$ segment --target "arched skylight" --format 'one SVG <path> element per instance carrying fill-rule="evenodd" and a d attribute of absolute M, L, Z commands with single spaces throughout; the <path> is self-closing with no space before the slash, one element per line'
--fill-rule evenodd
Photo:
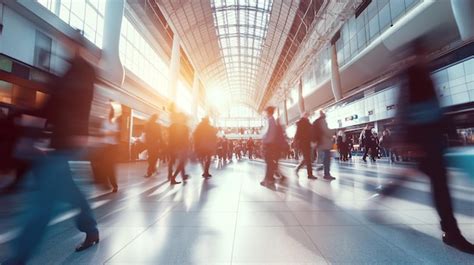
<path fill-rule="evenodd" d="M 229 90 L 243 99 L 248 99 L 252 94 L 252 89 L 255 85 L 257 76 L 255 75 L 260 64 L 262 48 L 267 31 L 272 4 L 272 0 L 211 0 L 211 5 L 213 10 L 214 22 L 225 66 Z"/>

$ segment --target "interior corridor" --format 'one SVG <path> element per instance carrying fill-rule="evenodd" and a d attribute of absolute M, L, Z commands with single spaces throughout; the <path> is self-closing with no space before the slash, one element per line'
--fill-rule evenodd
<path fill-rule="evenodd" d="M 145 163 L 128 163 L 119 166 L 119 193 L 111 193 L 90 184 L 89 165 L 85 163 L 72 163 L 76 181 L 87 196 L 95 212 L 101 233 L 101 243 L 85 252 L 73 253 L 74 245 L 84 237 L 74 226 L 72 218 L 76 212 L 68 210 L 53 220 L 39 250 L 29 264 L 47 265 L 52 264 L 289 264 L 429 264 L 472 264 L 472 257 L 444 245 L 441 240 L 437 214 L 431 204 L 430 189 L 426 179 L 416 178 L 402 185 L 400 192 L 384 200 L 372 198 L 379 185 L 398 178 L 388 173 L 401 168 L 384 163 L 372 164 L 332 162 L 335 181 L 309 180 L 301 173 L 297 178 L 289 161 L 279 165 L 283 174 L 287 176 L 286 180 L 277 182 L 272 189 L 258 185 L 264 174 L 264 165 L 261 161 L 236 160 L 221 169 L 212 168 L 213 177 L 207 181 L 200 177 L 201 169 L 195 164 L 189 164 L 188 169 L 191 178 L 183 185 L 170 186 L 165 177 L 166 168 L 160 167 L 160 173 L 148 179 L 143 178 Z M 18 230 L 19 224 L 14 220 L 23 217 L 29 196 L 34 192 L 34 183 L 28 183 L 27 188 L 21 193 L 0 197 L 1 215 L 16 217 L 1 220 L 1 230 L 0 241 L 0 259 L 9 253 L 7 244 Z M 458 172 L 451 172 L 453 194 L 457 219 L 467 239 L 474 241 L 474 184 Z"/>

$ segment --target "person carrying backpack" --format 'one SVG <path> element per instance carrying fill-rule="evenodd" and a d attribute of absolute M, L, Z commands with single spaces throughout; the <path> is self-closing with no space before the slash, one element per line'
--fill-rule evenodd
<path fill-rule="evenodd" d="M 336 179 L 330 174 L 330 158 L 331 154 L 330 150 L 331 150 L 333 144 L 332 137 L 333 133 L 328 127 L 326 120 L 326 116 L 324 112 L 320 110 L 320 117 L 314 121 L 313 126 L 313 138 L 317 145 L 318 150 L 323 154 L 323 166 L 324 174 L 323 179 L 328 180 L 332 180 Z"/>

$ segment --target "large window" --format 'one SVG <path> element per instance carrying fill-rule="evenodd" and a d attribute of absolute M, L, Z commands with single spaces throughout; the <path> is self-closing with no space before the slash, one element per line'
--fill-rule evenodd
<path fill-rule="evenodd" d="M 334 128 L 345 127 L 363 123 L 391 118 L 395 116 L 398 97 L 399 86 L 395 84 L 382 90 L 356 101 L 331 107 L 326 111 L 328 123 L 330 128 Z M 446 107 L 470 102 L 474 102 L 474 56 L 434 71 L 431 75 L 435 86 L 437 90 L 439 99 L 442 106 Z"/>
<path fill-rule="evenodd" d="M 287 108 L 290 108 L 298 103 L 299 98 L 298 91 L 298 86 L 296 86 L 291 89 L 287 99 Z"/>
<path fill-rule="evenodd" d="M 36 31 L 35 44 L 34 65 L 44 70 L 48 71 L 50 68 L 50 58 L 52 43 L 52 39 L 46 35 L 39 31 Z"/>
<path fill-rule="evenodd" d="M 169 69 L 167 64 L 137 30 L 128 18 L 124 17 L 122 21 L 122 25 L 120 45 L 120 58 L 124 66 L 153 88 L 157 90 L 160 94 L 167 97 L 168 95 L 168 75 Z"/>
<path fill-rule="evenodd" d="M 435 85 L 437 89 L 441 104 L 444 106 L 450 106 L 470 102 L 474 102 L 474 56 L 462 62 L 459 62 L 434 72 L 432 76 Z"/>
<path fill-rule="evenodd" d="M 331 63 L 330 58 L 329 49 L 326 45 L 321 51 L 313 60 L 310 66 L 306 70 L 303 75 L 302 80 L 303 87 L 302 92 L 303 97 L 310 95 L 314 91 L 324 82 L 330 78 L 331 70 Z"/>
<path fill-rule="evenodd" d="M 176 105 L 177 103 L 178 108 L 185 112 L 186 114 L 191 115 L 193 111 L 193 100 L 192 95 L 190 91 L 190 88 L 184 81 L 180 80 L 178 81 L 177 90 L 177 99 Z"/>
<path fill-rule="evenodd" d="M 342 66 L 348 62 L 365 48 L 382 33 L 393 25 L 402 17 L 410 11 L 413 7 L 422 2 L 422 0 L 378 0 L 376 1 L 372 1 L 367 7 L 357 18 L 353 17 L 344 24 L 340 31 L 340 38 L 336 41 L 337 54 L 339 66 Z"/>
<path fill-rule="evenodd" d="M 246 106 L 241 105 L 238 105 L 234 106 L 229 109 L 229 117 L 241 117 L 239 118 L 248 117 L 254 117 L 258 116 L 254 110 Z"/>
<path fill-rule="evenodd" d="M 72 27 L 80 30 L 84 32 L 84 36 L 97 46 L 102 49 L 103 32 L 104 24 L 105 4 L 106 0 L 38 0 L 39 3 L 55 14 L 60 17 L 60 19 L 67 23 Z"/>

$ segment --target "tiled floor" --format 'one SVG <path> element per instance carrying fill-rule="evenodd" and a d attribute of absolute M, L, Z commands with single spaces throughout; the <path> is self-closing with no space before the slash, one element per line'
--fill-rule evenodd
<path fill-rule="evenodd" d="M 441 241 L 437 215 L 432 206 L 429 185 L 424 178 L 415 178 L 403 184 L 398 194 L 384 200 L 369 198 L 376 193 L 377 186 L 398 178 L 392 173 L 400 167 L 386 164 L 333 163 L 333 174 L 338 179 L 331 182 L 320 180 L 308 181 L 302 169 L 299 179 L 294 173 L 291 161 L 283 163 L 281 168 L 287 179 L 271 188 L 264 188 L 258 184 L 264 173 L 264 166 L 261 162 L 245 160 L 231 163 L 221 170 L 213 169 L 213 178 L 206 181 L 200 177 L 200 168 L 194 164 L 187 167 L 192 178 L 184 185 L 171 186 L 165 181 L 164 172 L 147 180 L 142 177 L 145 167 L 145 163 L 133 163 L 119 166 L 119 192 L 115 195 L 91 185 L 86 164 L 74 164 L 76 181 L 89 199 L 97 216 L 101 237 L 100 244 L 86 251 L 78 253 L 73 252 L 74 247 L 84 236 L 74 228 L 72 217 L 76 212 L 68 210 L 53 221 L 38 251 L 29 264 L 47 265 L 52 264 L 293 264 L 474 264 L 474 257 L 464 254 L 444 245 Z M 30 186 L 23 193 L 0 197 L 0 260 L 8 256 L 11 239 L 19 228 L 18 221 L 25 213 L 29 194 L 35 192 Z M 465 235 L 469 240 L 474 241 L 474 183 L 461 174 L 453 172 L 451 185 L 456 208 L 456 216 Z"/>

